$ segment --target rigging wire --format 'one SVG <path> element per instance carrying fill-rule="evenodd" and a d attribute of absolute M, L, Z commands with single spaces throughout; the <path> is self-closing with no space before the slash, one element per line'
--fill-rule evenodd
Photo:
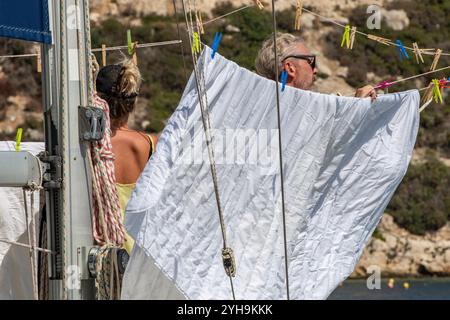
<path fill-rule="evenodd" d="M 200 73 L 198 69 L 198 58 L 196 50 L 191 50 L 191 54 L 194 68 L 194 74 L 199 102 L 206 141 L 214 189 L 222 235 L 223 243 L 223 250 L 227 249 L 227 242 L 226 231 L 223 214 L 219 192 L 217 175 L 215 163 L 214 152 L 212 146 L 212 139 L 210 130 L 211 130 L 206 92 L 204 82 L 204 76 L 203 71 Z M 190 8 L 187 10 L 185 0 L 182 0 L 183 5 L 183 9 L 191 47 L 193 47 L 193 38 L 194 34 L 193 29 L 194 29 L 192 15 L 192 10 L 190 0 L 187 0 Z M 227 274 L 229 278 L 231 291 L 233 300 L 236 300 L 233 281 L 231 275 Z"/>
<path fill-rule="evenodd" d="M 280 174 L 281 190 L 281 199 L 282 211 L 283 229 L 284 251 L 286 286 L 287 300 L 290 300 L 289 283 L 288 262 L 287 247 L 286 224 L 285 206 L 284 183 L 283 163 L 282 150 L 281 120 L 281 113 L 279 91 L 279 68 L 277 46 L 277 25 L 275 5 L 275 1 L 272 0 L 272 12 L 273 30 L 275 69 L 276 78 L 275 76 L 276 93 L 277 115 L 278 131 L 279 153 Z"/>

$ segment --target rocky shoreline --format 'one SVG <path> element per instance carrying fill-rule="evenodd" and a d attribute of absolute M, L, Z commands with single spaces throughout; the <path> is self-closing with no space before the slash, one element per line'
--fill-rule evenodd
<path fill-rule="evenodd" d="M 391 215 L 385 213 L 378 227 L 377 235 L 372 237 L 365 249 L 361 258 L 350 278 L 359 278 L 366 277 L 370 275 L 367 271 L 370 266 L 377 266 L 380 268 L 382 277 L 426 277 L 433 276 L 446 277 L 450 276 L 450 223 L 449 223 L 436 232 L 428 233 L 424 236 L 420 236 L 414 235 L 396 225 Z"/>

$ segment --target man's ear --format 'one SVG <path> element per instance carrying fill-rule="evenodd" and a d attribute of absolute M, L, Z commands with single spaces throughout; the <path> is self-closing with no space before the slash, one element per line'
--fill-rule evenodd
<path fill-rule="evenodd" d="M 296 71 L 296 67 L 295 66 L 292 62 L 288 61 L 289 62 L 284 63 L 283 69 L 288 73 L 288 77 L 287 82 L 293 81 L 291 80 L 294 78 L 295 78 Z"/>

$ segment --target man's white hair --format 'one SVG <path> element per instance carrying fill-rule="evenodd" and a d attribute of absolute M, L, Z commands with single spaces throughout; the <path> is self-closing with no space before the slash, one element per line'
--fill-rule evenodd
<path fill-rule="evenodd" d="M 274 44 L 273 34 L 265 40 L 260 50 L 259 51 L 255 62 L 256 72 L 260 75 L 269 79 L 276 80 L 275 69 Z M 278 68 L 281 73 L 281 63 L 285 58 L 291 54 L 295 53 L 296 45 L 304 42 L 298 37 L 288 33 L 277 33 L 277 41 L 278 63 Z"/>

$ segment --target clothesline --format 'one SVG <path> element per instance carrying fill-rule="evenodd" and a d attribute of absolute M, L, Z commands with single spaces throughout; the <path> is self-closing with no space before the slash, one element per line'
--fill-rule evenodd
<path fill-rule="evenodd" d="M 343 28 L 347 27 L 346 26 L 330 18 L 323 16 L 312 11 L 304 8 L 302 8 L 302 10 L 315 16 L 332 23 Z M 427 55 L 435 55 L 435 53 L 436 49 L 432 48 L 434 49 L 420 49 L 420 53 Z M 366 37 L 370 36 L 369 35 L 369 34 L 356 30 L 356 34 L 357 33 Z M 388 39 L 389 40 L 389 44 L 394 46 L 401 47 L 400 45 Z M 409 50 L 413 52 L 415 51 L 414 48 L 409 47 L 407 46 L 403 46 L 404 48 Z M 450 53 L 442 52 L 441 55 L 450 56 Z"/>
<path fill-rule="evenodd" d="M 170 45 L 178 44 L 182 43 L 182 40 L 171 40 L 169 41 L 158 42 L 150 43 L 144 43 L 136 45 L 136 48 L 140 49 L 141 48 L 145 48 Z M 10 55 L 6 55 L 0 56 L 0 59 L 5 58 L 16 58 L 35 57 L 39 54 L 35 53 L 33 54 L 26 54 Z M 122 46 L 120 46 L 108 47 L 104 48 L 105 51 L 114 51 L 126 49 L 129 47 L 126 45 Z M 100 52 L 104 50 L 101 48 L 94 48 L 96 49 L 91 49 L 91 52 Z"/>

